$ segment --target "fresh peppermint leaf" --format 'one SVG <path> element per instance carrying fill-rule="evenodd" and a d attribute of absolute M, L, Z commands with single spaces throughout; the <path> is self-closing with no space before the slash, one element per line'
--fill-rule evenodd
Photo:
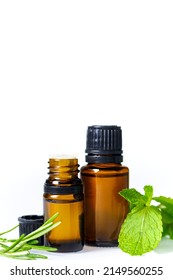
<path fill-rule="evenodd" d="M 160 197 L 155 197 L 152 199 L 160 203 L 160 205 L 158 205 L 159 210 L 160 209 L 162 217 L 163 227 L 163 236 L 169 236 L 171 240 L 172 238 L 173 240 L 173 199 L 168 197 L 162 196 L 158 196 Z"/>
<path fill-rule="evenodd" d="M 145 206 L 139 205 L 134 208 L 127 216 L 121 228 L 119 239 L 119 246 L 123 251 L 132 255 L 141 255 L 152 250 L 157 247 L 162 237 L 162 219 L 161 214 L 159 210 L 156 206 Z"/>
<path fill-rule="evenodd" d="M 146 201 L 146 199 L 144 195 L 143 195 L 135 189 L 133 188 L 129 189 L 124 189 L 118 193 L 123 197 L 129 202 L 130 202 L 130 203 L 132 207 L 130 208 L 134 208 L 133 207 L 140 204 L 145 205 Z"/>
<path fill-rule="evenodd" d="M 161 196 L 157 197 L 153 197 L 152 199 L 166 206 L 172 206 L 173 208 L 173 199 L 169 197 Z"/>
<path fill-rule="evenodd" d="M 163 224 L 163 231 L 162 236 L 169 236 L 170 239 L 173 239 L 173 223 L 171 224 Z"/>
<path fill-rule="evenodd" d="M 148 185 L 144 186 L 144 187 L 146 202 L 146 206 L 149 206 L 151 202 L 153 194 L 153 187 L 151 185 Z"/>
<path fill-rule="evenodd" d="M 159 206 L 161 212 L 162 218 L 163 227 L 163 231 L 162 236 L 169 236 L 171 240 L 172 238 L 173 240 L 173 218 L 169 213 L 167 210 L 168 209 L 164 206 L 160 205 Z"/>
<path fill-rule="evenodd" d="M 161 212 L 162 218 L 162 222 L 166 224 L 172 224 L 173 222 L 173 216 L 170 215 L 169 212 L 165 206 L 159 205 L 159 208 Z"/>
<path fill-rule="evenodd" d="M 158 202 L 162 205 L 166 207 L 167 214 L 168 212 L 173 218 L 173 199 L 168 197 L 162 196 L 158 196 L 160 197 L 153 197 L 152 199 L 156 201 L 157 202 Z"/>

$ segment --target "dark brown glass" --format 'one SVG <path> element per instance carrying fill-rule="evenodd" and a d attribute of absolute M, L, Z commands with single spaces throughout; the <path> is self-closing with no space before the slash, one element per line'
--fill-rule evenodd
<path fill-rule="evenodd" d="M 45 220 L 49 219 L 51 216 L 57 212 L 59 212 L 59 217 L 58 215 L 57 221 L 61 221 L 61 224 L 46 234 L 45 239 L 45 245 L 57 248 L 59 252 L 73 252 L 78 251 L 83 249 L 84 242 L 83 225 L 83 210 L 83 195 L 82 191 L 78 192 L 74 191 L 69 191 L 73 188 L 77 186 L 81 187 L 81 181 L 78 177 L 78 159 L 55 159 L 49 159 L 49 177 L 46 181 L 46 185 L 55 187 L 52 193 L 45 192 L 43 197 L 44 201 L 44 214 Z M 58 193 L 66 190 L 71 193 Z"/>
<path fill-rule="evenodd" d="M 84 195 L 85 199 L 84 206 L 84 211 L 85 215 L 84 218 L 85 224 L 84 228 L 85 236 L 85 243 L 89 245 L 107 247 L 113 247 L 118 245 L 118 237 L 120 230 L 122 224 L 128 212 L 128 202 L 118 194 L 123 189 L 128 188 L 129 182 L 129 172 L 128 168 L 116 163 L 89 163 L 89 164 L 81 168 L 81 177 L 84 187 Z"/>

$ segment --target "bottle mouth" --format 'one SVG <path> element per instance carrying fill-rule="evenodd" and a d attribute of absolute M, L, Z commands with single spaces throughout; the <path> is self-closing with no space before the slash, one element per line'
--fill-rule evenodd
<path fill-rule="evenodd" d="M 49 170 L 48 174 L 50 179 L 51 178 L 53 180 L 62 180 L 64 181 L 71 180 L 77 177 L 79 171 L 78 167 L 79 169 L 78 159 L 76 158 L 69 158 L 68 156 L 65 158 L 61 158 L 61 155 L 58 159 L 58 157 L 54 158 L 50 158 L 48 164 L 49 164 L 48 168 Z"/>
<path fill-rule="evenodd" d="M 49 167 L 52 168 L 67 167 L 78 166 L 78 159 L 73 157 L 74 158 L 70 157 L 63 157 L 65 158 L 59 157 L 52 157 L 54 158 L 49 158 Z"/>
<path fill-rule="evenodd" d="M 60 160 L 75 160 L 73 159 L 77 160 L 77 159 L 76 155 L 72 154 L 74 155 L 70 154 L 53 154 L 49 156 L 49 159 Z"/>

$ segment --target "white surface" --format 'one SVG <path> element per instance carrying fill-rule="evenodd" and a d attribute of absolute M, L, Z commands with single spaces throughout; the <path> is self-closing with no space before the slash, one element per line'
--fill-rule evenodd
<path fill-rule="evenodd" d="M 0 1 L 0 127 L 1 131 L 0 146 L 0 208 L 1 232 L 17 223 L 17 217 L 23 214 L 42 213 L 42 195 L 44 182 L 47 177 L 47 162 L 50 154 L 76 154 L 82 166 L 85 162 L 84 152 L 87 125 L 96 124 L 114 124 L 122 126 L 123 136 L 124 164 L 130 168 L 130 186 L 142 191 L 144 184 L 154 185 L 155 195 L 167 195 L 173 197 L 173 178 L 172 174 L 173 142 L 172 123 L 173 115 L 172 104 L 173 82 L 173 39 L 172 35 L 173 23 L 173 8 L 172 1 L 44 1 L 7 1 Z M 75 254 L 77 258 L 81 256 L 85 258 L 111 258 L 112 250 L 99 249 Z M 165 261 L 169 260 L 171 253 L 166 252 L 158 256 Z M 124 255 L 115 250 L 115 258 L 124 258 Z"/>
<path fill-rule="evenodd" d="M 124 253 L 118 248 L 97 248 L 85 246 L 83 250 L 79 252 L 73 253 L 48 253 L 49 260 L 25 261 L 19 261 L 6 259 L 2 258 L 1 265 L 1 275 L 5 276 L 5 279 L 11 279 L 10 270 L 16 268 L 22 270 L 26 273 L 25 270 L 34 268 L 34 270 L 39 269 L 51 269 L 51 268 L 59 270 L 64 269 L 66 266 L 72 274 L 74 270 L 78 270 L 82 269 L 83 274 L 83 270 L 92 269 L 95 271 L 93 276 L 86 275 L 70 276 L 69 275 L 65 276 L 66 279 L 84 279 L 82 278 L 88 279 L 92 277 L 92 279 L 108 279 L 114 277 L 124 279 L 133 279 L 135 276 L 135 279 L 163 279 L 172 280 L 172 270 L 171 263 L 167 260 L 171 260 L 173 253 L 173 241 L 164 238 L 161 242 L 157 249 L 150 253 L 140 256 L 131 257 L 130 255 Z M 155 267 L 156 269 L 160 266 L 163 270 L 163 275 L 154 275 L 156 276 L 148 275 L 141 276 L 139 275 L 124 275 L 121 273 L 120 277 L 118 274 L 110 275 L 103 275 L 107 271 L 106 267 L 110 268 L 113 267 L 115 271 L 119 267 L 130 267 L 134 270 L 135 268 L 139 269 L 141 267 L 145 269 L 148 267 Z M 48 279 L 48 277 L 51 279 L 55 277 L 55 276 L 47 276 L 43 274 L 43 276 L 37 275 L 37 279 Z M 29 277 L 25 275 L 25 279 L 31 279 L 31 273 Z M 64 277 L 59 275 L 59 279 L 63 279 Z M 109 272 L 111 273 L 111 269 Z"/>
<path fill-rule="evenodd" d="M 59 260 L 57 261 L 62 262 L 64 261 L 68 263 L 72 260 L 78 262 L 78 263 L 83 262 L 83 261 L 87 263 L 88 262 L 92 263 L 92 261 L 102 262 L 104 260 L 106 264 L 106 262 L 111 261 L 117 258 L 117 260 L 122 259 L 137 260 L 144 260 L 148 261 L 148 265 L 152 265 L 153 263 L 153 257 L 156 261 L 162 260 L 162 262 L 165 257 L 165 256 L 171 258 L 173 255 L 173 241 L 168 238 L 164 237 L 161 241 L 157 248 L 152 251 L 141 256 L 133 256 L 133 257 L 128 254 L 123 252 L 120 248 L 117 247 L 107 248 L 102 247 L 84 246 L 83 250 L 76 252 L 65 253 L 61 253 L 55 252 L 57 253 L 34 251 L 45 255 L 48 257 L 48 260 L 43 260 L 43 262 L 47 262 L 49 260 Z M 7 263 L 8 262 L 11 262 L 11 259 L 5 259 Z M 18 262 L 15 260 L 13 260 L 13 262 Z M 4 258 L 1 258 L 1 260 L 4 260 Z"/>
<path fill-rule="evenodd" d="M 78 252 L 72 253 L 46 253 L 46 254 L 50 260 L 70 261 L 72 259 L 79 262 L 83 261 L 87 262 L 89 260 L 90 262 L 94 261 L 101 262 L 105 259 L 105 263 L 109 261 L 113 261 L 116 257 L 118 261 L 119 258 L 131 259 L 140 260 L 141 258 L 141 262 L 144 259 L 148 261 L 148 265 L 152 265 L 152 259 L 153 257 L 156 261 L 162 260 L 163 262 L 163 256 L 164 258 L 167 253 L 170 259 L 173 255 L 173 240 L 164 237 L 157 248 L 151 252 L 149 253 L 144 254 L 146 255 L 132 257 L 127 254 L 123 252 L 118 248 L 100 248 L 89 246 L 84 246 L 84 249 Z"/>

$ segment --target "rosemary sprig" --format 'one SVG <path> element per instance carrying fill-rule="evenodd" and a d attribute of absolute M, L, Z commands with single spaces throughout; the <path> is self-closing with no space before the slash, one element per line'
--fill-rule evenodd
<path fill-rule="evenodd" d="M 11 229 L 6 231 L 2 233 L 0 233 L 0 236 L 10 232 L 17 228 L 19 225 L 14 226 L 16 227 L 11 228 Z"/>
<path fill-rule="evenodd" d="M 46 260 L 47 256 L 41 254 L 31 253 L 30 250 L 32 249 L 36 250 L 51 251 L 49 252 L 57 251 L 57 249 L 55 248 L 44 246 L 39 246 L 37 245 L 38 241 L 36 239 L 47 233 L 53 229 L 61 224 L 61 222 L 59 221 L 55 223 L 54 222 L 57 217 L 58 217 L 59 213 L 56 213 L 41 226 L 36 230 L 27 235 L 22 234 L 18 239 L 15 239 L 9 240 L 5 238 L 0 238 L 0 256 L 1 256 L 23 260 L 33 260 L 42 258 Z M 0 233 L 0 237 L 1 236 L 12 231 L 13 230 L 18 227 L 18 225 L 7 231 Z"/>

